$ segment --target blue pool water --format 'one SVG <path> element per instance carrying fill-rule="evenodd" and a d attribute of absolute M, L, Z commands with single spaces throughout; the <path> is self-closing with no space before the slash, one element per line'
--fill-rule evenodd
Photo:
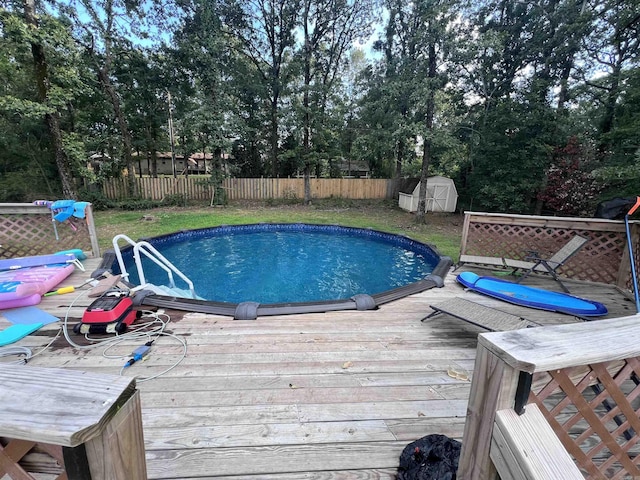
<path fill-rule="evenodd" d="M 375 231 L 334 226 L 291 224 L 281 225 L 261 224 L 187 231 L 149 240 L 159 251 L 194 282 L 196 294 L 204 299 L 236 303 L 254 301 L 262 304 L 318 301 L 344 299 L 362 293 L 372 295 L 415 282 L 429 275 L 439 260 L 439 255 L 430 247 L 407 238 Z M 147 281 L 159 285 L 168 283 L 166 274 L 146 259 L 143 264 Z M 130 254 L 125 260 L 131 283 L 139 283 Z M 183 288 L 180 280 L 176 279 L 177 286 Z"/>

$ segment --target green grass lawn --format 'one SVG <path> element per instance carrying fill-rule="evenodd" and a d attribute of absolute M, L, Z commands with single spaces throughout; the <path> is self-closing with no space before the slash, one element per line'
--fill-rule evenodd
<path fill-rule="evenodd" d="M 441 254 L 450 256 L 456 261 L 459 254 L 462 225 L 462 216 L 455 214 L 427 214 L 427 223 L 423 225 L 416 223 L 415 216 L 398 208 L 396 202 L 316 201 L 312 206 L 294 205 L 271 206 L 264 204 L 233 204 L 221 208 L 199 207 L 181 208 L 177 207 L 130 211 L 113 210 L 93 212 L 95 220 L 101 249 L 111 248 L 111 239 L 118 234 L 125 234 L 135 240 L 183 230 L 195 229 L 215 226 L 260 223 L 295 223 L 334 224 L 353 227 L 370 228 L 381 231 L 405 235 L 416 240 L 434 245 Z"/>

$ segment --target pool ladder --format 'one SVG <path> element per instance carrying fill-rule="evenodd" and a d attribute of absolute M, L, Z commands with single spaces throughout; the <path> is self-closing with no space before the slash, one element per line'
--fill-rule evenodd
<path fill-rule="evenodd" d="M 139 278 L 142 286 L 146 285 L 147 283 L 142 264 L 142 255 L 149 259 L 165 271 L 168 276 L 170 289 L 176 289 L 174 278 L 174 273 L 184 281 L 188 285 L 192 298 L 197 298 L 193 282 L 176 267 L 154 247 L 149 243 L 145 241 L 135 242 L 127 236 L 123 234 L 119 234 L 114 237 L 112 241 L 114 250 L 123 279 L 127 280 L 129 275 L 125 266 L 119 244 L 119 240 L 124 240 L 133 247 L 133 255 Z"/>

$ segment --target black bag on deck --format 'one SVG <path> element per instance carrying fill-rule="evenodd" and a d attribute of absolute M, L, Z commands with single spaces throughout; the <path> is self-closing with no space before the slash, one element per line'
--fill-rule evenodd
<path fill-rule="evenodd" d="M 397 480 L 455 480 L 456 478 L 461 447 L 461 443 L 444 435 L 432 434 L 417 440 L 407 445 L 401 454 Z"/>
<path fill-rule="evenodd" d="M 616 219 L 621 221 L 634 204 L 636 203 L 637 197 L 624 197 L 622 198 L 615 198 L 599 203 L 596 210 L 594 217 L 612 220 Z"/>

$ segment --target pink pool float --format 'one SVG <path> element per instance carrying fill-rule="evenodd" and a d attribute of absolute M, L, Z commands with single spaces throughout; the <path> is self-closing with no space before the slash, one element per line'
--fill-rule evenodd
<path fill-rule="evenodd" d="M 59 284 L 72 273 L 76 265 L 81 265 L 74 254 L 58 254 L 52 255 L 37 256 L 0 260 L 0 310 L 35 305 L 40 303 L 42 296 Z"/>

